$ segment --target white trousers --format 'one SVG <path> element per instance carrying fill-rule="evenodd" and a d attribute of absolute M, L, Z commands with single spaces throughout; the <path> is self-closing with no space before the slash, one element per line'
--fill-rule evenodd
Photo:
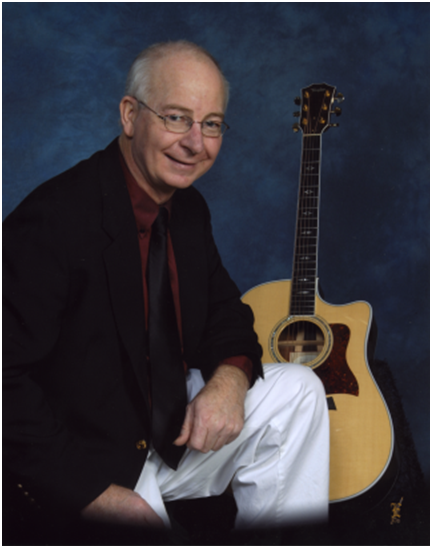
<path fill-rule="evenodd" d="M 238 438 L 218 451 L 205 454 L 187 449 L 176 471 L 166 466 L 156 452 L 151 449 L 135 489 L 152 507 L 169 527 L 170 522 L 164 505 L 164 501 L 221 495 L 231 483 L 238 511 L 234 528 L 249 528 L 274 527 L 324 521 L 328 515 L 329 465 L 329 425 L 328 410 L 323 385 L 311 369 L 297 364 L 264 364 L 265 379 L 258 379 L 253 387 L 249 390 L 245 400 L 245 424 Z M 188 400 L 192 400 L 204 385 L 200 371 L 192 368 L 187 375 Z"/>

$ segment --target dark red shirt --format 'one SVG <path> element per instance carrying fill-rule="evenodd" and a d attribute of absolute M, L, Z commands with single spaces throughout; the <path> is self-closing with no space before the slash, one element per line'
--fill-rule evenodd
<path fill-rule="evenodd" d="M 152 225 L 158 215 L 159 209 L 159 205 L 139 186 L 128 168 L 124 159 L 121 154 L 121 161 L 135 217 L 141 258 L 143 291 L 144 295 L 146 324 L 148 323 L 148 288 L 146 278 L 146 273 Z M 168 233 L 167 249 L 168 257 L 168 264 L 179 333 L 182 346 L 182 328 L 179 285 L 177 269 L 173 248 L 169 230 Z M 243 370 L 251 382 L 252 374 L 252 362 L 247 356 L 233 356 L 224 360 L 219 364 L 226 364 L 235 366 Z M 168 211 L 170 216 L 172 204 L 172 200 L 169 201 L 163 205 Z M 186 363 L 184 365 L 186 369 Z"/>

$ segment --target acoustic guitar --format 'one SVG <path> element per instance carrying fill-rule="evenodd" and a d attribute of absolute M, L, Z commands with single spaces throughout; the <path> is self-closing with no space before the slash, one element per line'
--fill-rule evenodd
<path fill-rule="evenodd" d="M 321 298 L 318 287 L 317 269 L 319 221 L 321 149 L 322 134 L 329 128 L 337 125 L 330 122 L 331 115 L 340 115 L 340 107 L 333 104 L 343 100 L 343 96 L 335 93 L 335 87 L 322 83 L 304 88 L 295 103 L 301 105 L 301 111 L 294 114 L 301 119 L 292 128 L 297 132 L 302 131 L 302 150 L 292 279 L 270 282 L 253 288 L 243 296 L 243 301 L 252 307 L 255 315 L 255 328 L 264 351 L 263 362 L 299 363 L 312 368 L 323 382 L 326 392 L 330 418 L 330 502 L 334 503 L 353 499 L 372 489 L 386 475 L 393 457 L 394 445 L 394 433 L 392 421 L 388 408 L 369 367 L 374 347 L 374 324 L 371 306 L 363 301 L 342 305 L 331 305 Z"/>

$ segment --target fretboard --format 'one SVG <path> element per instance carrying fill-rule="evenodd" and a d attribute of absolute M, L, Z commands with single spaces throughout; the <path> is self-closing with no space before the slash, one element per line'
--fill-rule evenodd
<path fill-rule="evenodd" d="M 318 241 L 319 211 L 320 179 L 321 135 L 304 135 L 303 139 L 298 202 L 292 280 L 292 288 L 290 306 L 290 315 L 315 315 L 315 302 L 317 275 Z"/>

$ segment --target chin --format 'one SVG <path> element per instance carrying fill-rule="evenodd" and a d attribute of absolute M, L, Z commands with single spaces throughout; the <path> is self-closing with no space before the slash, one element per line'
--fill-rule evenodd
<path fill-rule="evenodd" d="M 176 177 L 166 181 L 167 185 L 171 188 L 174 189 L 185 189 L 191 186 L 199 177 L 200 176 L 196 177 Z"/>

